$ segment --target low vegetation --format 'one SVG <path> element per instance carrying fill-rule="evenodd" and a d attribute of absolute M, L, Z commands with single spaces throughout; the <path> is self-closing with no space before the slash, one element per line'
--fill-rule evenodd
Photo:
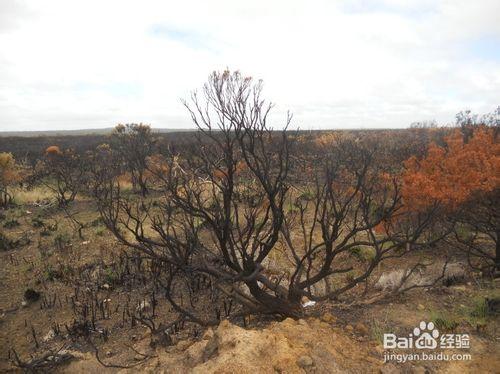
<path fill-rule="evenodd" d="M 53 357 L 58 356 L 54 342 L 77 341 L 87 346 L 105 366 L 101 353 L 113 341 L 135 339 L 139 326 L 147 327 L 152 347 L 172 345 L 183 339 L 198 339 L 206 329 L 226 319 L 244 327 L 290 318 L 300 320 L 314 316 L 380 343 L 391 322 L 387 307 L 411 294 L 425 299 L 428 305 L 413 305 L 442 331 L 453 331 L 467 324 L 479 333 L 497 316 L 499 303 L 495 280 L 500 272 L 499 225 L 500 152 L 498 124 L 461 115 L 457 127 L 416 127 L 406 130 L 305 132 L 292 130 L 291 114 L 274 130 L 268 120 L 272 107 L 262 96 L 262 83 L 235 72 L 213 72 L 207 83 L 184 104 L 197 130 L 190 135 L 156 134 L 145 124 L 118 125 L 112 133 L 77 149 L 62 143 L 49 145 L 23 162 L 18 155 L 0 152 L 0 250 L 12 291 L 24 296 L 22 307 L 48 316 L 42 328 L 50 328 L 52 336 L 43 339 L 34 320 L 19 322 L 18 307 L 1 306 L 9 328 L 29 331 L 29 341 L 1 338 L 12 365 L 32 369 L 50 366 L 46 356 L 28 362 L 21 358 L 50 347 Z M 349 320 L 371 307 L 378 318 L 364 314 L 355 324 Z M 443 304 L 451 294 L 464 306 Z M 146 353 L 137 362 L 154 357 Z M 466 293 L 474 288 L 476 299 Z"/>

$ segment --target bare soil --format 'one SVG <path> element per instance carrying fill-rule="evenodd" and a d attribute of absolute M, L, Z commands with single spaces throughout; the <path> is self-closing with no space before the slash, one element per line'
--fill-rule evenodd
<path fill-rule="evenodd" d="M 448 287 L 441 285 L 428 289 L 416 289 L 405 294 L 368 305 L 343 305 L 330 302 L 320 303 L 308 308 L 308 317 L 298 321 L 289 320 L 279 321 L 255 317 L 243 327 L 241 321 L 224 321 L 212 331 L 203 330 L 191 324 L 181 326 L 173 336 L 172 346 L 151 348 L 150 329 L 131 319 L 126 312 L 140 306 L 150 292 L 147 283 L 136 276 L 118 281 L 117 274 L 121 274 L 119 259 L 124 250 L 103 227 L 92 204 L 86 201 L 77 201 L 74 208 L 82 221 L 88 223 L 81 240 L 62 212 L 32 206 L 9 209 L 0 225 L 10 220 L 18 223 L 1 229 L 11 238 L 28 237 L 31 242 L 0 253 L 0 372 L 20 372 L 13 362 L 13 351 L 25 362 L 61 347 L 74 358 L 48 370 L 69 373 L 118 372 L 122 371 L 180 373 L 237 373 L 362 372 L 404 373 L 465 372 L 498 373 L 500 366 L 500 340 L 498 315 L 479 316 L 475 313 L 478 303 L 486 297 L 500 297 L 498 280 L 489 280 L 470 273 L 467 278 Z M 441 330 L 471 335 L 470 361 L 448 361 L 392 362 L 384 364 L 383 333 L 409 334 L 422 321 L 440 321 Z M 105 307 L 97 312 L 95 334 L 91 336 L 92 343 L 98 349 L 100 358 L 105 364 L 132 368 L 103 367 L 96 359 L 93 347 L 86 338 L 71 336 L 68 332 L 81 312 L 81 305 L 92 298 Z M 159 294 L 155 313 L 164 322 L 172 321 L 176 314 Z M 409 259 L 396 259 L 377 270 L 379 274 L 403 267 Z M 23 296 L 28 288 L 40 293 L 40 299 L 27 302 Z M 417 255 L 438 261 L 439 249 Z"/>

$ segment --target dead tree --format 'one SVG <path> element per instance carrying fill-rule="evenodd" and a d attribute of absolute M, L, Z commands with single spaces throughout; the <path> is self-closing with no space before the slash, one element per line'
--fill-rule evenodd
<path fill-rule="evenodd" d="M 487 274 L 498 276 L 500 272 L 500 192 L 498 189 L 488 193 L 479 194 L 465 204 L 449 218 L 454 224 L 454 240 L 453 245 L 466 254 L 469 264 L 473 269 L 480 270 Z"/>
<path fill-rule="evenodd" d="M 27 168 L 17 162 L 16 161 L 11 153 L 0 152 L 0 207 L 5 208 L 9 206 L 13 199 L 11 188 L 12 186 L 22 182 L 22 180 L 26 178 L 27 174 Z"/>
<path fill-rule="evenodd" d="M 86 168 L 87 165 L 82 156 L 69 149 L 62 151 L 56 146 L 50 146 L 46 151 L 43 160 L 38 164 L 36 169 L 37 177 L 41 180 L 43 184 L 55 193 L 59 206 L 68 206 L 82 189 L 85 184 L 85 178 L 87 177 Z"/>
<path fill-rule="evenodd" d="M 440 206 L 435 205 L 425 212 L 413 213 L 402 201 L 401 188 L 398 178 L 390 173 L 385 164 L 378 159 L 378 149 L 376 144 L 367 144 L 354 140 L 338 140 L 328 152 L 311 156 L 302 173 L 297 173 L 307 177 L 299 185 L 304 186 L 290 200 L 290 208 L 282 229 L 285 246 L 286 260 L 294 270 L 283 282 L 286 286 L 288 298 L 296 299 L 305 296 L 311 300 L 339 299 L 360 284 L 364 283 L 381 262 L 391 258 L 404 256 L 409 248 L 415 249 L 430 245 L 442 239 L 449 231 L 446 227 L 439 228 L 435 225 L 431 235 L 430 229 Z M 360 260 L 360 251 L 364 254 Z"/>
<path fill-rule="evenodd" d="M 110 140 L 111 146 L 120 158 L 125 171 L 129 173 L 130 175 L 134 190 L 139 190 L 142 196 L 146 196 L 149 192 L 147 180 L 147 163 L 148 159 L 154 152 L 156 140 L 152 134 L 150 126 L 142 124 L 135 124 L 117 125 L 112 134 Z"/>
<path fill-rule="evenodd" d="M 198 146 L 189 157 L 165 153 L 166 167 L 150 169 L 164 196 L 153 202 L 134 199 L 122 195 L 118 183 L 103 184 L 95 191 L 100 212 L 106 225 L 123 244 L 164 265 L 165 271 L 161 280 L 167 299 L 177 311 L 189 320 L 203 324 L 214 322 L 201 317 L 195 308 L 179 301 L 181 280 L 203 275 L 213 280 L 213 286 L 219 293 L 235 300 L 242 306 L 242 313 L 262 313 L 299 318 L 303 313 L 301 300 L 304 295 L 315 301 L 338 297 L 366 279 L 381 260 L 395 256 L 395 248 L 405 248 L 407 243 L 417 243 L 431 220 L 432 214 L 411 218 L 403 211 L 398 184 L 393 179 L 381 178 L 373 164 L 373 154 L 365 150 L 348 147 L 330 155 L 319 155 L 312 161 L 319 169 L 302 182 L 290 177 L 292 139 L 295 135 L 286 130 L 292 120 L 289 114 L 281 131 L 273 131 L 268 123 L 268 115 L 272 107 L 261 98 L 262 83 L 228 71 L 212 74 L 201 95 L 194 93 L 186 106 L 198 130 Z M 346 284 L 322 295 L 313 294 L 310 287 L 333 275 L 346 274 L 352 269 L 344 263 L 344 256 L 350 249 L 361 245 L 371 246 L 375 252 L 374 258 L 363 273 L 351 276 Z M 270 254 L 284 246 L 291 271 L 279 277 L 269 271 Z M 303 200 L 291 190 L 291 183 L 303 183 L 297 187 L 313 190 Z M 291 233 L 298 226 L 303 234 L 303 241 L 296 242 Z M 375 233 L 376 227 L 383 227 L 384 235 Z M 292 215 L 289 208 L 292 202 L 295 206 Z"/>

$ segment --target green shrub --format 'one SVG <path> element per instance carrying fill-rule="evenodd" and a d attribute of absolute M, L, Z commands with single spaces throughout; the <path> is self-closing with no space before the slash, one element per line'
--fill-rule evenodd
<path fill-rule="evenodd" d="M 45 278 L 49 281 L 53 281 L 60 278 L 60 274 L 57 272 L 58 271 L 51 266 L 50 264 L 46 266 L 44 270 L 44 274 Z"/>
<path fill-rule="evenodd" d="M 296 213 L 300 212 L 300 210 L 297 206 L 297 205 L 291 203 L 289 204 L 288 204 L 287 208 L 287 212 L 290 213 Z"/>
<path fill-rule="evenodd" d="M 89 223 L 89 226 L 93 227 L 97 227 L 103 225 L 104 223 L 102 217 L 99 217 L 93 220 Z"/>
<path fill-rule="evenodd" d="M 96 235 L 99 236 L 104 236 L 105 232 L 106 232 L 106 228 L 104 227 L 98 227 L 95 231 Z"/>
<path fill-rule="evenodd" d="M 352 247 L 350 250 L 351 255 L 358 259 L 359 261 L 364 262 L 372 261 L 374 259 L 375 255 L 375 251 L 373 248 L 369 247 L 355 246 L 357 247 Z"/>
<path fill-rule="evenodd" d="M 44 221 L 38 216 L 32 218 L 32 226 L 36 228 L 39 228 L 44 227 Z"/>
<path fill-rule="evenodd" d="M 486 300 L 485 298 L 477 298 L 479 299 L 475 299 L 472 307 L 469 312 L 469 315 L 472 317 L 481 319 L 485 319 L 490 315 Z"/>
<path fill-rule="evenodd" d="M 493 293 L 485 297 L 474 298 L 472 306 L 468 310 L 468 315 L 470 320 L 474 322 L 485 322 L 490 318 L 494 317 L 499 314 L 500 298 Z"/>
<path fill-rule="evenodd" d="M 386 333 L 387 332 L 386 328 L 387 327 L 382 325 L 379 321 L 376 320 L 375 319 L 371 325 L 371 335 L 372 339 L 376 341 L 380 344 L 384 343 L 383 342 L 383 338 L 385 332 Z"/>
<path fill-rule="evenodd" d="M 466 242 L 472 239 L 473 238 L 473 234 L 470 230 L 470 229 L 463 225 L 460 225 L 455 228 L 455 231 L 459 239 Z"/>
<path fill-rule="evenodd" d="M 307 201 L 311 201 L 315 198 L 315 194 L 314 192 L 310 190 L 306 190 L 299 195 L 299 199 Z"/>
<path fill-rule="evenodd" d="M 59 263 L 56 268 L 50 264 L 45 265 L 43 274 L 48 281 L 60 280 L 67 279 L 75 274 L 74 268 L 67 264 L 63 264 Z"/>
<path fill-rule="evenodd" d="M 0 232 L 0 250 L 8 250 L 22 247 L 29 244 L 31 241 L 28 235 L 29 234 L 24 234 L 16 239 L 13 239 L 4 234 L 5 233 Z"/>
<path fill-rule="evenodd" d="M 0 250 L 9 250 L 13 248 L 14 246 L 14 242 L 4 234 L 5 233 L 0 232 Z"/>
<path fill-rule="evenodd" d="M 54 238 L 54 245 L 60 250 L 62 250 L 66 248 L 71 242 L 70 236 L 66 233 L 58 233 Z"/>
<path fill-rule="evenodd" d="M 45 227 L 44 227 L 42 231 L 40 231 L 40 235 L 45 237 L 48 236 L 52 235 L 52 231 Z"/>
<path fill-rule="evenodd" d="M 19 226 L 20 226 L 20 224 L 17 220 L 13 218 L 13 219 L 8 220 L 4 222 L 3 227 L 6 228 L 13 228 Z"/>
<path fill-rule="evenodd" d="M 111 267 L 107 267 L 105 270 L 104 274 L 104 278 L 105 282 L 111 285 L 118 284 L 120 279 L 119 274 Z"/>
<path fill-rule="evenodd" d="M 459 321 L 450 313 L 442 312 L 431 312 L 431 316 L 430 318 L 431 320 L 439 330 L 448 331 L 452 331 L 459 325 Z"/>

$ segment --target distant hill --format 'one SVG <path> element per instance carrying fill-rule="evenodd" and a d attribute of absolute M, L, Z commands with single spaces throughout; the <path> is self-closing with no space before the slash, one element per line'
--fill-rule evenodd
<path fill-rule="evenodd" d="M 90 129 L 64 130 L 31 131 L 0 131 L 0 137 L 35 137 L 46 136 L 50 137 L 57 136 L 70 136 L 93 135 L 109 135 L 114 128 L 110 128 Z M 194 131 L 194 129 L 170 128 L 152 128 L 152 131 L 158 133 L 162 133 L 185 132 Z"/>

